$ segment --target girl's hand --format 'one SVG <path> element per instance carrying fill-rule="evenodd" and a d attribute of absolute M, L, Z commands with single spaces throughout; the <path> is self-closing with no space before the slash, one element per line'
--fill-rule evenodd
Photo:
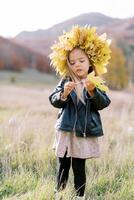
<path fill-rule="evenodd" d="M 95 84 L 90 81 L 86 79 L 84 81 L 84 85 L 88 92 L 90 96 L 93 96 L 94 94 Z"/>
<path fill-rule="evenodd" d="M 67 97 L 75 87 L 76 83 L 75 85 L 75 82 L 68 81 L 70 82 L 65 83 L 64 87 L 64 91 L 61 95 L 63 99 L 66 99 Z"/>

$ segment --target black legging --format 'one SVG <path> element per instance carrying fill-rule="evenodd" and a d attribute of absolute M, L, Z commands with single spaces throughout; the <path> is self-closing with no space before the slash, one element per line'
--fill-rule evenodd
<path fill-rule="evenodd" d="M 71 167 L 71 160 L 72 162 L 72 167 L 74 175 L 74 185 L 76 192 L 78 196 L 83 196 L 84 194 L 86 182 L 85 165 L 85 159 L 66 157 L 66 153 L 65 156 L 62 158 L 58 158 L 58 164 L 57 181 L 57 189 L 58 191 L 63 190 L 66 186 L 68 180 L 70 165 Z"/>

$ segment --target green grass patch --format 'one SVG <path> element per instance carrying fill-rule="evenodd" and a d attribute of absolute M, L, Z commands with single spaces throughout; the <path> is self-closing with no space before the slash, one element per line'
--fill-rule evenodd
<path fill-rule="evenodd" d="M 30 191 L 35 189 L 37 185 L 37 179 L 35 175 L 31 172 L 26 171 L 19 172 L 17 172 L 8 177 L 7 175 L 4 180 L 0 185 L 0 199 L 4 198 L 2 197 L 7 197 L 11 196 L 15 194 L 20 194 L 18 195 L 25 193 L 30 190 Z"/>
<path fill-rule="evenodd" d="M 36 86 L 53 85 L 57 84 L 58 80 L 58 79 L 55 74 L 48 74 L 41 72 L 40 72 L 35 69 L 26 69 L 21 72 L 9 71 L 4 70 L 0 71 L 0 82 L 1 84 L 5 84 L 9 85 L 10 84 L 20 86 Z"/>

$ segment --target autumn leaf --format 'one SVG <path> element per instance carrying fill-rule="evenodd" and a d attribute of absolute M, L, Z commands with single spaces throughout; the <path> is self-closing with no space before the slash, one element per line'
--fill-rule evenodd
<path fill-rule="evenodd" d="M 103 91 L 108 91 L 109 90 L 107 86 L 104 84 L 105 82 L 103 79 L 98 76 L 95 76 L 95 72 L 94 71 L 88 75 L 87 78 L 88 80 L 95 84 L 96 87 Z"/>

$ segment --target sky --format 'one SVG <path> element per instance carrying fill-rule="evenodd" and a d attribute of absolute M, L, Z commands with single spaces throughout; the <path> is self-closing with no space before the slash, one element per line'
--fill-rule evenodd
<path fill-rule="evenodd" d="M 98 12 L 114 18 L 123 18 L 134 17 L 134 0 L 0 0 L 0 36 L 7 37 L 14 37 L 22 31 L 34 31 L 40 29 L 46 29 L 56 24 L 72 18 L 85 13 Z"/>

